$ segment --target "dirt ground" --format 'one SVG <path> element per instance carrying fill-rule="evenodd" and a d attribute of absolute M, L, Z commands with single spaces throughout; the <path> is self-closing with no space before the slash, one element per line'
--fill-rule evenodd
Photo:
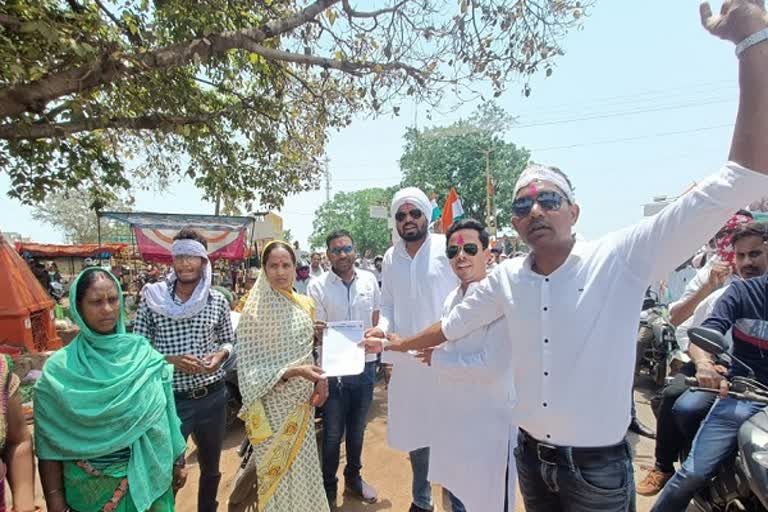
<path fill-rule="evenodd" d="M 339 497 L 339 510 L 343 512 L 368 512 L 389 511 L 406 512 L 410 504 L 410 467 L 407 454 L 390 449 L 386 442 L 386 392 L 382 382 L 376 388 L 374 401 L 369 414 L 369 423 L 366 435 L 363 458 L 363 475 L 367 482 L 376 487 L 379 493 L 379 502 L 371 505 L 364 504 L 352 498 Z M 225 452 L 222 457 L 222 481 L 219 493 L 220 510 L 226 510 L 227 497 L 239 462 L 237 451 L 244 434 L 239 423 L 230 430 L 225 445 Z M 194 512 L 196 508 L 197 482 L 199 474 L 193 445 L 191 445 L 188 458 L 190 466 L 188 485 L 178 494 L 177 510 L 181 512 Z M 654 441 L 629 434 L 628 438 L 635 451 L 635 474 L 637 482 L 648 467 L 653 465 Z M 642 388 L 634 392 L 641 421 L 650 426 L 655 425 L 649 402 L 652 393 Z M 433 487 L 436 512 L 448 512 L 451 508 L 438 485 Z M 646 512 L 650 510 L 654 498 L 638 497 L 638 512 Z M 522 500 L 518 495 L 516 511 L 523 512 Z M 340 474 L 344 468 L 343 449 Z"/>

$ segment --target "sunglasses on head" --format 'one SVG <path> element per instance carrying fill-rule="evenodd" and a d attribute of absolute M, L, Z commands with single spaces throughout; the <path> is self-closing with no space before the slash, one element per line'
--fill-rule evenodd
<path fill-rule="evenodd" d="M 346 246 L 339 247 L 335 247 L 329 250 L 332 255 L 338 256 L 342 254 L 350 254 L 354 251 L 354 247 L 351 245 L 344 245 Z"/>
<path fill-rule="evenodd" d="M 462 246 L 456 245 L 451 245 L 447 247 L 446 251 L 446 255 L 449 260 L 454 259 L 459 253 L 462 249 L 468 256 L 473 256 L 477 255 L 480 250 L 479 246 L 474 243 L 467 243 Z"/>
<path fill-rule="evenodd" d="M 406 218 L 408 216 L 415 220 L 419 219 L 423 216 L 423 212 L 419 209 L 413 209 L 408 212 L 397 212 L 394 219 L 398 222 L 403 222 Z"/>
<path fill-rule="evenodd" d="M 543 210 L 555 211 L 560 209 L 564 198 L 559 193 L 552 191 L 541 191 L 535 198 L 531 196 L 521 197 L 515 200 L 512 205 L 512 211 L 515 217 L 524 217 L 530 214 L 535 202 L 539 204 Z"/>

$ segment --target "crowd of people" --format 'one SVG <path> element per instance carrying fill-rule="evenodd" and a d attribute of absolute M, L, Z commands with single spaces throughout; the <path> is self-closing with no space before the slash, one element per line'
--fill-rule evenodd
<path fill-rule="evenodd" d="M 175 493 L 187 483 L 186 449 L 189 438 L 196 444 L 200 470 L 197 505 L 200 512 L 219 511 L 220 464 L 228 410 L 225 367 L 236 361 L 246 436 L 238 480 L 227 505 L 271 512 L 323 512 L 337 508 L 341 442 L 345 441 L 344 493 L 370 504 L 380 500 L 372 470 L 363 478 L 362 447 L 379 361 L 394 368 L 388 388 L 388 445 L 409 454 L 412 475 L 410 512 L 434 511 L 431 483 L 443 484 L 455 512 L 514 511 L 517 484 L 528 512 L 635 511 L 632 449 L 625 438 L 630 423 L 638 314 L 645 290 L 712 238 L 719 252 L 672 310 L 673 320 L 684 329 L 700 325 L 731 336 L 734 354 L 754 368 L 756 380 L 768 386 L 768 226 L 754 222 L 738 208 L 768 190 L 768 150 L 761 136 L 768 132 L 768 19 L 762 1 L 731 0 L 717 17 L 702 7 L 702 20 L 712 34 L 736 43 L 740 61 L 740 104 L 729 161 L 654 217 L 590 242 L 573 235 L 580 211 L 570 178 L 559 169 L 531 163 L 513 186 L 512 224 L 531 250 L 524 256 L 493 251 L 485 225 L 474 219 L 458 220 L 443 234 L 430 233 L 431 202 L 421 189 L 405 188 L 396 193 L 389 210 L 398 235 L 384 256 L 359 258 L 353 235 L 340 229 L 327 235 L 325 252 L 307 256 L 288 242 L 274 241 L 264 246 L 255 283 L 240 301 L 215 289 L 206 239 L 189 227 L 174 237 L 169 274 L 143 286 L 132 330 L 128 332 L 121 283 L 114 274 L 97 266 L 84 269 L 69 286 L 71 317 L 80 330 L 76 339 L 50 357 L 36 386 L 34 442 L 47 509 L 51 511 L 174 511 Z M 664 391 L 659 414 L 656 463 L 636 492 L 659 495 L 654 511 L 681 512 L 735 448 L 737 428 L 762 406 L 727 397 L 728 376 L 709 354 L 689 343 L 692 364 L 682 370 L 721 394 L 707 400 L 674 386 Z M 15 511 L 34 511 L 34 455 L 9 360 L 0 359 L 3 474 L 9 479 Z M 358 375 L 328 378 L 322 370 L 323 335 L 328 322 L 357 321 L 364 325 L 365 369 Z M 319 443 L 314 430 L 316 409 L 322 410 L 323 428 Z M 689 454 L 677 472 L 674 463 L 686 450 Z M 236 328 L 233 324 L 232 307 L 240 310 Z"/>

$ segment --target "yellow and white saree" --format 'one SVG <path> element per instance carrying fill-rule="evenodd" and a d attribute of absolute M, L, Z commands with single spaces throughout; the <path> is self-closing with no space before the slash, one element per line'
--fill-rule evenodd
<path fill-rule="evenodd" d="M 254 451 L 247 463 L 257 465 L 259 512 L 327 512 L 329 508 L 323 485 L 314 428 L 314 409 L 309 402 L 314 389 L 313 384 L 301 378 L 293 378 L 284 383 L 282 376 L 289 367 L 313 364 L 313 304 L 310 298 L 297 294 L 274 290 L 262 272 L 245 305 L 237 331 L 238 339 L 238 371 L 240 388 L 243 398 L 243 408 L 240 414 L 246 425 L 246 432 Z"/>

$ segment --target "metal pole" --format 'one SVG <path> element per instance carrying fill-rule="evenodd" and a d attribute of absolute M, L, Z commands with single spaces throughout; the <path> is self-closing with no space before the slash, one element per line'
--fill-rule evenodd
<path fill-rule="evenodd" d="M 330 192 L 331 188 L 330 173 L 329 164 L 330 160 L 326 155 L 324 162 L 325 162 L 325 172 L 326 186 L 325 184 L 326 192 L 326 202 L 330 202 Z"/>
<path fill-rule="evenodd" d="M 98 256 L 99 266 L 101 266 L 102 256 L 102 252 L 101 248 L 102 244 L 101 235 L 101 215 L 99 211 L 96 211 L 97 217 L 97 226 L 98 248 Z"/>
<path fill-rule="evenodd" d="M 492 181 L 490 169 L 490 156 L 493 151 L 491 150 L 484 151 L 486 162 L 486 225 L 488 228 L 490 235 L 495 238 L 497 234 L 495 214 L 494 213 L 494 205 L 492 193 Z"/>

